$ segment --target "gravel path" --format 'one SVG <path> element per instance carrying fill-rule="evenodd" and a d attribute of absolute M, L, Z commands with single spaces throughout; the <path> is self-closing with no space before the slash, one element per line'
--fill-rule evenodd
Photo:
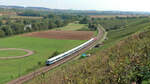
<path fill-rule="evenodd" d="M 9 50 L 18 50 L 27 52 L 27 54 L 25 55 L 20 56 L 16 56 L 4 57 L 0 57 L 0 60 L 8 59 L 12 59 L 23 58 L 31 55 L 35 53 L 34 52 L 30 50 L 17 48 L 0 48 L 0 51 Z"/>

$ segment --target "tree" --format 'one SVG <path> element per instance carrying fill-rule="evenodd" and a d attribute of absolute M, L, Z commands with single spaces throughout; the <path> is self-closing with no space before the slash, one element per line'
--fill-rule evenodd
<path fill-rule="evenodd" d="M 63 26 L 67 26 L 69 22 L 72 22 L 68 20 L 66 20 L 63 22 Z"/>
<path fill-rule="evenodd" d="M 91 22 L 92 21 L 88 18 L 87 17 L 83 18 L 80 22 L 80 24 L 87 24 Z"/>
<path fill-rule="evenodd" d="M 24 32 L 24 24 L 14 23 L 15 24 L 11 24 L 11 28 L 12 28 L 15 34 L 25 33 Z"/>
<path fill-rule="evenodd" d="M 48 58 L 51 58 L 58 55 L 59 54 L 61 54 L 57 51 L 53 52 L 53 54 Z"/>
<path fill-rule="evenodd" d="M 26 25 L 32 23 L 28 20 L 24 20 L 23 23 Z"/>
<path fill-rule="evenodd" d="M 1 20 L 0 22 L 0 26 L 3 24 Z"/>
<path fill-rule="evenodd" d="M 56 20 L 55 25 L 56 23 L 57 27 L 62 27 L 63 23 L 61 20 Z"/>
<path fill-rule="evenodd" d="M 57 26 L 54 22 L 50 22 L 49 25 L 49 29 L 57 27 Z"/>
<path fill-rule="evenodd" d="M 32 29 L 35 31 L 39 30 L 39 25 L 38 27 L 37 23 L 33 23 L 32 25 Z"/>
<path fill-rule="evenodd" d="M 5 36 L 5 32 L 2 30 L 0 30 L 0 37 L 4 37 Z"/>
<path fill-rule="evenodd" d="M 6 25 L 5 25 L 1 27 L 2 28 L 0 29 L 4 31 L 6 36 L 9 36 L 13 35 L 13 31 L 10 26 Z"/>
<path fill-rule="evenodd" d="M 97 29 L 98 25 L 96 24 L 89 23 L 88 27 L 90 30 L 94 30 L 95 31 Z"/>
<path fill-rule="evenodd" d="M 26 32 L 32 32 L 32 28 L 28 27 L 26 27 Z"/>

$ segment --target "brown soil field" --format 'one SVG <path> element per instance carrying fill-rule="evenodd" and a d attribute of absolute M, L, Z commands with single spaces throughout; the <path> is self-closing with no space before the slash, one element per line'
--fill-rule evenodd
<path fill-rule="evenodd" d="M 17 15 L 17 13 L 15 12 L 0 12 L 0 16 L 5 15 Z"/>
<path fill-rule="evenodd" d="M 36 32 L 24 34 L 21 36 L 34 37 L 46 38 L 55 39 L 61 39 L 76 40 L 88 40 L 94 36 L 94 32 L 90 31 L 61 31 L 49 30 L 51 31 L 46 31 Z"/>

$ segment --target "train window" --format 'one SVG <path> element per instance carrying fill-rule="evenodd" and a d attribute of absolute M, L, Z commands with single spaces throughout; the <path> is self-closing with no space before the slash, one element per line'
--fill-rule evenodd
<path fill-rule="evenodd" d="M 62 56 L 64 57 L 68 55 L 66 54 L 64 55 Z"/>
<path fill-rule="evenodd" d="M 53 61 L 47 61 L 46 64 L 53 64 Z"/>

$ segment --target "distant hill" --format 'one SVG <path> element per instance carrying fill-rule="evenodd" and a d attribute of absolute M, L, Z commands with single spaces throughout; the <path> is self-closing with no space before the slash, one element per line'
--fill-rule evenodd
<path fill-rule="evenodd" d="M 39 10 L 51 10 L 49 8 L 39 7 L 29 7 L 17 6 L 10 6 L 0 5 L 0 8 L 11 9 L 26 9 Z"/>
<path fill-rule="evenodd" d="M 38 10 L 42 10 L 49 11 L 50 9 L 49 8 L 39 7 L 27 7 L 24 9 L 29 9 Z"/>
<path fill-rule="evenodd" d="M 75 14 L 90 15 L 117 15 L 115 14 L 120 15 L 128 15 L 126 14 L 131 15 L 137 15 L 139 14 L 142 15 L 140 14 L 145 15 L 150 15 L 150 12 L 141 12 L 131 11 L 133 12 L 129 11 L 104 11 L 90 10 L 75 10 L 65 9 L 67 10 L 59 9 L 53 9 L 42 7 L 30 7 L 16 6 L 12 6 L 0 5 L 0 8 L 5 9 L 16 9 L 14 10 L 18 9 L 29 10 L 41 11 L 45 11 L 57 13 L 60 14 L 61 13 L 65 14 L 63 13 Z"/>
<path fill-rule="evenodd" d="M 25 7 L 19 6 L 10 6 L 0 5 L 0 8 L 10 9 L 17 8 L 23 8 Z"/>

